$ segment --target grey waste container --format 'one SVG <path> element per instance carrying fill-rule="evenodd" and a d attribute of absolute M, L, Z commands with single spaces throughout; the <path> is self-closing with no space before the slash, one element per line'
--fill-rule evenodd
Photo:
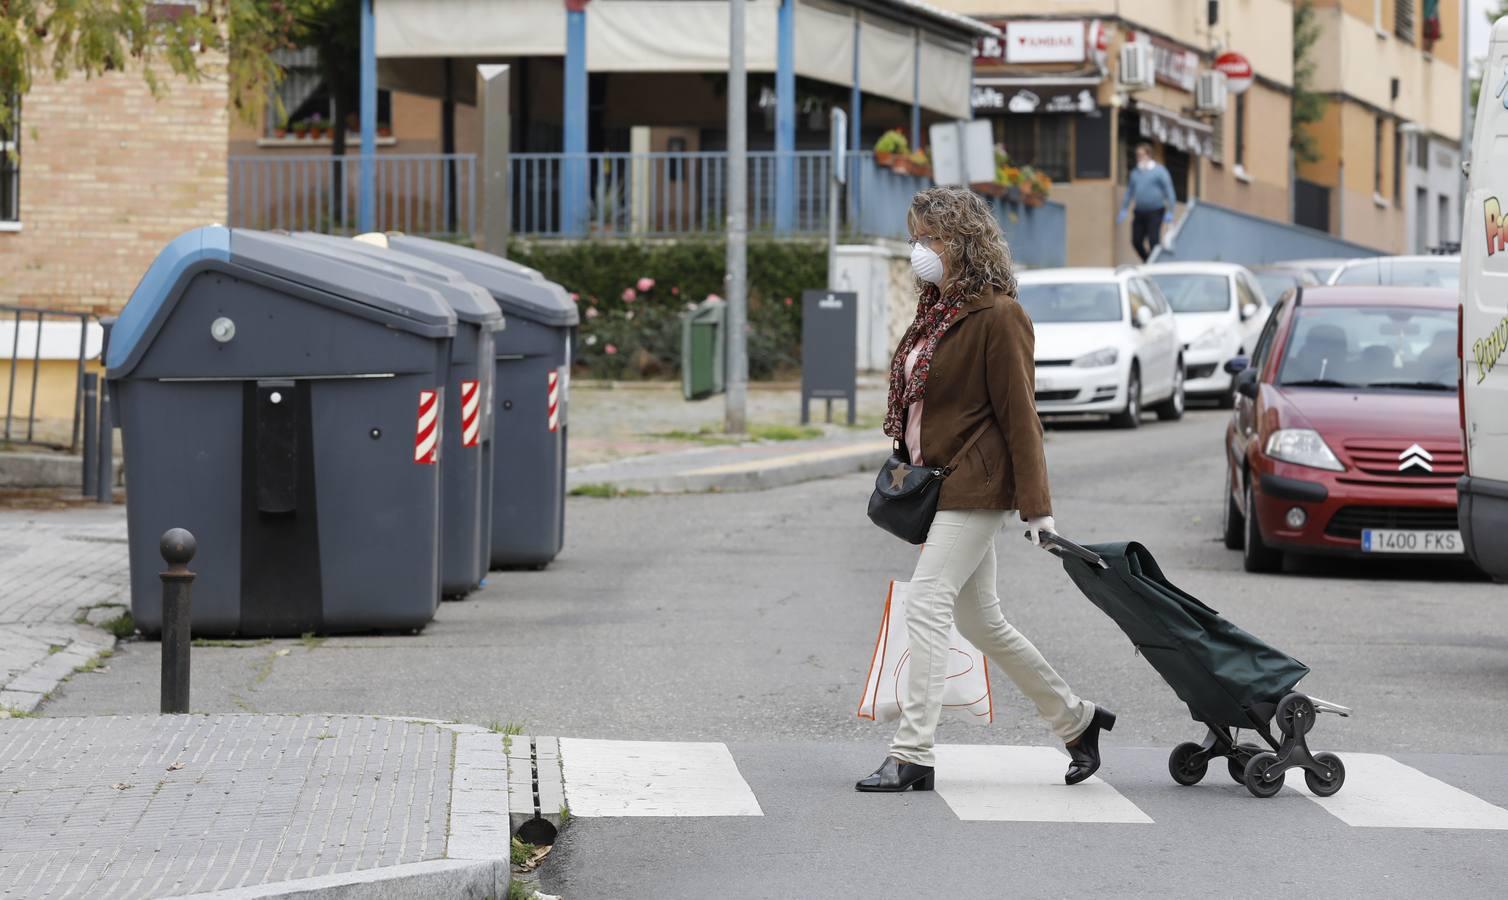
<path fill-rule="evenodd" d="M 496 474 L 491 564 L 494 568 L 543 567 L 556 557 L 563 543 L 571 349 L 579 319 L 575 303 L 560 285 L 549 281 L 534 270 L 481 251 L 428 239 L 389 233 L 390 248 L 429 259 L 455 269 L 490 292 L 508 320 L 508 329 L 496 336 Z"/>
<path fill-rule="evenodd" d="M 295 235 L 323 252 L 356 257 L 362 262 L 412 273 L 439 292 L 457 314 L 457 328 L 445 383 L 447 400 L 443 412 L 441 451 L 441 592 L 444 597 L 460 598 L 477 589 L 489 570 L 492 519 L 491 470 L 494 415 L 485 400 L 492 398 L 494 383 L 494 333 L 504 327 L 504 317 L 489 293 L 454 270 L 425 259 L 385 249 L 367 242 L 310 233 Z"/>
<path fill-rule="evenodd" d="M 131 486 L 127 507 L 133 617 L 148 634 L 161 631 L 159 536 L 170 527 L 186 527 L 198 538 L 192 624 L 197 635 L 272 635 L 422 628 L 432 617 L 438 603 L 440 466 L 436 465 L 445 368 L 456 326 L 455 314 L 439 294 L 416 279 L 318 254 L 292 237 L 214 227 L 192 230 L 166 245 L 125 306 L 111 336 L 106 369 L 117 404 Z"/>

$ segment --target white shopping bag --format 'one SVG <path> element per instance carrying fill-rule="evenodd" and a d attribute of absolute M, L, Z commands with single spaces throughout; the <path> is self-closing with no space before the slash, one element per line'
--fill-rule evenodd
<path fill-rule="evenodd" d="M 891 581 L 865 689 L 857 713 L 859 717 L 879 721 L 892 721 L 898 718 L 911 658 L 905 620 L 905 602 L 911 587 L 910 583 Z M 943 712 L 974 721 L 993 722 L 993 710 L 986 657 L 960 635 L 955 625 L 950 627 L 948 666 L 943 698 Z"/>

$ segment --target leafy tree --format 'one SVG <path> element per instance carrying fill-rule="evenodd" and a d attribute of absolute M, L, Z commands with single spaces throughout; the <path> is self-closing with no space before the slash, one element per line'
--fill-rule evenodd
<path fill-rule="evenodd" d="M 1297 0 L 1293 6 L 1293 87 L 1290 146 L 1298 162 L 1313 162 L 1320 159 L 1316 140 L 1307 127 L 1323 119 L 1327 97 L 1314 89 L 1316 67 L 1311 54 L 1322 33 L 1310 0 Z"/>
<path fill-rule="evenodd" d="M 274 50 L 291 46 L 296 24 L 293 5 L 285 0 L 207 0 L 194 4 L 160 4 L 144 0 L 0 0 L 0 128 L 9 124 L 14 98 L 26 95 L 39 71 L 59 80 L 78 74 L 88 77 L 137 67 L 155 95 L 161 92 L 164 71 L 195 81 L 208 77 L 226 79 L 233 108 L 247 121 L 258 121 L 265 111 L 270 89 L 282 79 L 282 71 L 273 58 Z"/>

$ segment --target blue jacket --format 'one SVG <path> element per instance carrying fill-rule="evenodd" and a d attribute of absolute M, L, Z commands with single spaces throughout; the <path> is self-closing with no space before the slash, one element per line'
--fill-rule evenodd
<path fill-rule="evenodd" d="M 1124 209 L 1134 201 L 1134 208 L 1138 211 L 1148 211 L 1162 208 L 1171 213 L 1176 205 L 1176 196 L 1170 175 L 1166 167 L 1160 164 L 1154 164 L 1150 169 L 1134 167 L 1130 174 L 1127 188 L 1120 207 Z"/>

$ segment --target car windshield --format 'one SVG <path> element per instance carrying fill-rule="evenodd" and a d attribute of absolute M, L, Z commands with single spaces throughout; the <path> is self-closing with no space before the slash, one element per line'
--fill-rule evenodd
<path fill-rule="evenodd" d="M 1299 276 L 1287 272 L 1277 271 L 1266 271 L 1256 273 L 1256 277 L 1269 303 L 1275 305 L 1286 291 L 1297 286 L 1300 282 Z"/>
<path fill-rule="evenodd" d="M 1231 299 L 1229 280 L 1227 276 L 1215 274 L 1175 274 L 1171 273 L 1149 274 L 1160 290 L 1174 313 L 1190 313 L 1223 312 L 1231 307 Z"/>
<path fill-rule="evenodd" d="M 1374 260 L 1366 260 L 1348 266 L 1340 271 L 1334 283 L 1342 285 L 1383 285 L 1458 288 L 1460 265 L 1459 259 L 1448 258 L 1421 260 L 1401 260 L 1381 258 Z"/>
<path fill-rule="evenodd" d="M 1301 307 L 1282 362 L 1279 380 L 1280 385 L 1337 388 L 1391 388 L 1427 391 L 1455 391 L 1457 387 L 1456 315 L 1450 310 L 1377 306 L 1379 307 Z"/>
<path fill-rule="evenodd" d="M 1018 299 L 1034 323 L 1112 322 L 1123 320 L 1119 282 L 1065 282 L 1057 283 L 1037 282 L 1018 284 Z"/>

